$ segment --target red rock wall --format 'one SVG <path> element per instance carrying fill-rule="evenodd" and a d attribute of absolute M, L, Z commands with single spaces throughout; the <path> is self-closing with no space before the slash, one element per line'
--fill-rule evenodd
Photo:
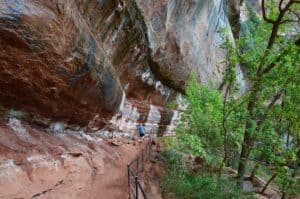
<path fill-rule="evenodd" d="M 78 11 L 75 3 L 71 1 L 66 1 L 64 10 L 58 9 L 60 5 L 53 1 L 15 1 L 5 0 L 0 2 L 0 31 L 1 35 L 0 42 L 0 103 L 6 107 L 23 110 L 34 114 L 38 114 L 58 120 L 64 120 L 71 123 L 86 124 L 95 113 L 101 113 L 102 116 L 111 115 L 118 108 L 122 95 L 122 90 L 118 78 L 114 69 L 108 63 L 102 50 L 86 22 Z"/>
<path fill-rule="evenodd" d="M 123 94 L 123 87 L 126 87 L 127 96 L 137 99 L 151 100 L 161 105 L 166 103 L 160 93 L 151 85 L 143 82 L 141 76 L 149 67 L 147 60 L 148 48 L 144 29 L 138 18 L 138 14 L 130 0 L 123 2 L 116 1 L 77 1 L 69 0 L 63 1 L 55 0 L 51 1 L 47 0 L 40 1 L 28 0 L 2 0 L 0 6 L 0 104 L 7 108 L 21 110 L 30 113 L 32 117 L 36 115 L 73 124 L 86 125 L 98 113 L 101 118 L 108 119 L 118 110 Z"/>
<path fill-rule="evenodd" d="M 198 75 L 200 81 L 205 82 L 213 79 L 218 85 L 221 81 L 224 67 L 219 64 L 225 54 L 217 47 L 220 37 L 217 33 L 218 28 L 229 25 L 224 10 L 224 0 L 202 1 L 177 1 L 111 0 L 1 0 L 0 8 L 0 105 L 8 109 L 22 110 L 28 114 L 29 118 L 48 118 L 53 121 L 57 121 L 85 126 L 96 117 L 100 119 L 97 126 L 104 126 L 118 112 L 124 93 L 127 100 L 136 100 L 145 104 L 145 110 L 151 105 L 166 107 L 169 100 L 174 100 L 177 94 L 174 90 L 183 91 L 190 71 L 194 70 Z M 159 123 L 166 125 L 166 120 L 162 119 Z M 138 121 L 147 120 L 143 118 Z"/>

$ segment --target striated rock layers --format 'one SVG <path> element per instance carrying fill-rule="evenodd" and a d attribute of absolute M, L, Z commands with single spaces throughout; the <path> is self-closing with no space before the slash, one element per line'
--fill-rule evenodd
<path fill-rule="evenodd" d="M 173 130 L 180 113 L 166 108 L 168 102 L 177 101 L 180 108 L 181 94 L 184 90 L 190 71 L 195 71 L 200 81 L 206 83 L 212 79 L 217 86 L 221 83 L 224 66 L 218 63 L 224 58 L 224 52 L 217 46 L 223 41 L 218 31 L 222 26 L 230 29 L 226 14 L 225 0 L 0 0 L 0 198 L 125 198 L 127 193 L 126 164 L 133 160 L 142 147 L 138 142 L 127 143 L 127 138 L 122 146 L 110 146 L 103 137 L 110 137 L 113 132 L 120 133 L 117 137 L 135 137 L 136 123 L 144 123 L 148 133 L 161 136 L 174 134 Z"/>
<path fill-rule="evenodd" d="M 103 115 L 111 115 L 118 107 L 122 97 L 122 91 L 118 77 L 113 67 L 108 63 L 105 55 L 89 26 L 82 16 L 74 1 L 66 1 L 62 4 L 57 1 L 30 1 L 24 0 L 18 1 L 5 0 L 0 2 L 0 32 L 1 36 L 0 51 L 0 55 L 1 59 L 0 64 L 0 88 L 1 92 L 0 99 L 1 104 L 7 107 L 24 110 L 31 113 L 35 113 L 58 120 L 66 120 L 71 123 L 86 124 L 95 113 L 100 113 Z"/>
<path fill-rule="evenodd" d="M 176 0 L 75 0 L 0 0 L 0 105 L 8 110 L 20 110 L 27 113 L 27 118 L 46 118 L 52 121 L 57 121 L 84 126 L 88 125 L 93 119 L 98 118 L 98 128 L 104 127 L 119 110 L 122 104 L 131 100 L 138 101 L 145 106 L 140 114 L 144 116 L 136 121 L 144 121 L 150 111 L 150 105 L 165 107 L 168 102 L 176 99 L 177 91 L 183 91 L 189 74 L 191 70 L 196 71 L 200 81 L 207 83 L 210 79 L 220 85 L 224 68 L 220 63 L 224 52 L 217 47 L 221 40 L 218 30 L 222 27 L 229 27 L 225 9 L 226 5 L 223 0 L 207 0 L 203 1 L 191 0 L 186 1 Z M 173 117 L 163 109 L 159 123 L 170 124 Z"/>

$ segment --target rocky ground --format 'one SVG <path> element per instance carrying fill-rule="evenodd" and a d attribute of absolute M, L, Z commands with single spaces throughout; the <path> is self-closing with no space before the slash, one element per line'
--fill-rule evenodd
<path fill-rule="evenodd" d="M 126 167 L 127 163 L 134 159 L 145 143 L 135 141 L 128 142 L 120 138 L 121 146 L 111 145 L 111 140 L 102 138 L 95 135 L 88 135 L 81 132 L 56 132 L 33 125 L 25 123 L 15 119 L 0 121 L 0 199 L 25 198 L 65 198 L 63 199 L 90 198 L 104 199 L 111 198 L 127 198 L 127 178 Z"/>

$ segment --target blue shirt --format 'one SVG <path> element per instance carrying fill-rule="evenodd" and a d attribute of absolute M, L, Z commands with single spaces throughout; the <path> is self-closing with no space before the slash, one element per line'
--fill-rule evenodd
<path fill-rule="evenodd" d="M 145 134 L 145 129 L 143 125 L 139 125 L 138 129 L 140 134 Z"/>

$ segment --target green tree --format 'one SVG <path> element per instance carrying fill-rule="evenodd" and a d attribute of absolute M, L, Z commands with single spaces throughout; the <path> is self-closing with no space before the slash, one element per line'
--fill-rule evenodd
<path fill-rule="evenodd" d="M 238 169 L 239 185 L 242 187 L 243 180 L 246 169 L 247 161 L 256 140 L 257 134 L 261 129 L 268 115 L 272 110 L 274 106 L 280 99 L 282 94 L 282 90 L 290 80 L 287 78 L 274 79 L 274 77 L 279 77 L 277 73 L 290 70 L 292 71 L 299 66 L 299 39 L 299 35 L 288 35 L 287 31 L 290 31 L 290 22 L 293 23 L 293 18 L 290 18 L 293 12 L 296 12 L 299 7 L 299 1 L 294 0 L 290 0 L 286 3 L 282 0 L 278 3 L 275 1 L 268 1 L 268 5 L 262 0 L 262 13 L 264 22 L 260 24 L 251 41 L 254 45 L 246 51 L 240 51 L 240 62 L 245 64 L 247 66 L 249 77 L 252 83 L 247 94 L 247 113 L 248 117 L 245 123 L 244 139 L 243 140 Z M 276 85 L 276 87 L 271 87 L 269 83 Z"/>
<path fill-rule="evenodd" d="M 212 85 L 207 86 L 198 84 L 196 77 L 193 73 L 186 89 L 186 100 L 188 104 L 188 108 L 183 114 L 178 130 L 178 142 L 176 148 L 185 153 L 202 156 L 211 164 L 219 166 L 219 177 L 222 178 L 222 172 L 224 165 L 231 166 L 236 159 L 236 152 L 240 154 L 238 160 L 238 185 L 242 188 L 248 160 L 257 162 L 252 177 L 260 164 L 265 165 L 272 174 L 267 181 L 266 185 L 260 192 L 264 192 L 274 180 L 279 184 L 283 192 L 283 197 L 291 196 L 298 187 L 296 177 L 299 167 L 299 137 L 300 99 L 299 95 L 300 71 L 300 41 L 299 28 L 293 28 L 295 21 L 299 20 L 300 1 L 291 0 L 278 2 L 273 0 L 266 2 L 262 0 L 262 20 L 254 16 L 250 17 L 255 20 L 248 32 L 243 33 L 240 39 L 236 40 L 234 46 L 226 35 L 223 46 L 227 51 L 225 63 L 227 67 L 224 76 L 224 80 L 217 92 Z M 248 91 L 242 97 L 237 97 L 238 85 L 236 81 L 236 65 L 243 65 L 249 83 Z M 288 137 L 285 142 L 283 137 Z"/>
<path fill-rule="evenodd" d="M 220 151 L 222 151 L 222 146 L 223 140 L 221 128 L 222 112 L 221 114 L 222 106 L 222 97 L 220 92 L 209 87 L 198 83 L 194 74 L 192 74 L 188 83 L 186 90 L 186 102 L 188 103 L 188 107 L 186 111 L 182 114 L 181 122 L 177 130 L 178 135 L 180 140 L 183 145 L 182 149 L 190 149 L 195 151 L 194 155 L 201 155 L 205 157 L 207 161 L 214 160 L 218 162 L 220 158 L 219 157 Z"/>

